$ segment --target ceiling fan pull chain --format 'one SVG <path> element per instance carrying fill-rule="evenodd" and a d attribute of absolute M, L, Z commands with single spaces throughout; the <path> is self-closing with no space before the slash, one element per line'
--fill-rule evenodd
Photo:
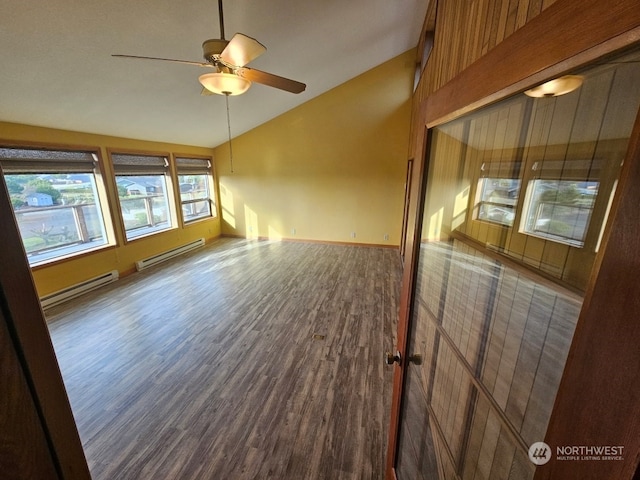
<path fill-rule="evenodd" d="M 232 174 L 234 172 L 233 167 L 233 153 L 232 149 L 231 132 L 230 118 L 229 109 L 229 94 L 225 92 L 225 97 L 227 113 L 228 135 L 229 142 L 230 160 L 230 170 Z"/>

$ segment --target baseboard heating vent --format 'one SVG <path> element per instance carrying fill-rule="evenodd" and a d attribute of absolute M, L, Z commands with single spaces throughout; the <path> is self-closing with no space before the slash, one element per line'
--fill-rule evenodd
<path fill-rule="evenodd" d="M 104 274 L 79 283 L 40 298 L 41 305 L 44 309 L 49 308 L 64 302 L 105 285 L 114 282 L 120 277 L 117 269 Z"/>
<path fill-rule="evenodd" d="M 193 250 L 200 247 L 204 246 L 205 242 L 204 238 L 201 238 L 194 241 L 167 251 L 136 262 L 136 267 L 138 271 L 140 271 L 157 264 Z"/>

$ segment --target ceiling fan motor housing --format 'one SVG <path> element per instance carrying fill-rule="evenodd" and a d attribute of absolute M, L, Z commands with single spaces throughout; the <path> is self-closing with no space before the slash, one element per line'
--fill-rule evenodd
<path fill-rule="evenodd" d="M 204 41 L 202 45 L 203 51 L 203 58 L 209 62 L 213 63 L 216 58 L 220 55 L 227 45 L 228 45 L 229 41 L 222 39 L 209 39 Z"/>

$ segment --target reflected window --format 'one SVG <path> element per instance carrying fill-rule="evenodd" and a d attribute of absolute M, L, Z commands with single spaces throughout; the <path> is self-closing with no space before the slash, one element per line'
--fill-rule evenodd
<path fill-rule="evenodd" d="M 591 265 L 596 255 L 640 103 L 640 71 L 637 51 L 631 51 L 618 58 L 607 58 L 576 72 L 584 79 L 580 87 L 562 95 L 533 98 L 522 93 L 477 110 L 431 129 L 428 141 L 430 155 L 422 230 L 425 240 L 435 241 L 464 238 L 511 258 L 527 268 L 541 271 L 566 285 L 583 290 L 589 278 Z"/>
<path fill-rule="evenodd" d="M 528 200 L 524 207 L 524 221 L 523 232 L 582 248 L 598 193 L 599 182 L 578 182 L 562 180 L 553 181 L 545 180 L 534 180 L 530 182 Z"/>
<path fill-rule="evenodd" d="M 480 179 L 478 188 L 479 196 L 477 219 L 508 226 L 512 226 L 515 218 L 515 211 L 520 189 L 520 179 L 487 178 Z"/>

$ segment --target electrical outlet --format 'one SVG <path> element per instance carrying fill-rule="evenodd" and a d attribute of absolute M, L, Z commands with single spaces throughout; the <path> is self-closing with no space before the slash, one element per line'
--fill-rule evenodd
<path fill-rule="evenodd" d="M 294 235 L 296 234 L 296 229 L 294 228 L 291 229 L 291 234 Z"/>
<path fill-rule="evenodd" d="M 387 241 L 389 240 L 389 234 L 384 234 L 384 240 Z"/>
<path fill-rule="evenodd" d="M 356 238 L 356 232 L 351 232 L 351 238 Z"/>

